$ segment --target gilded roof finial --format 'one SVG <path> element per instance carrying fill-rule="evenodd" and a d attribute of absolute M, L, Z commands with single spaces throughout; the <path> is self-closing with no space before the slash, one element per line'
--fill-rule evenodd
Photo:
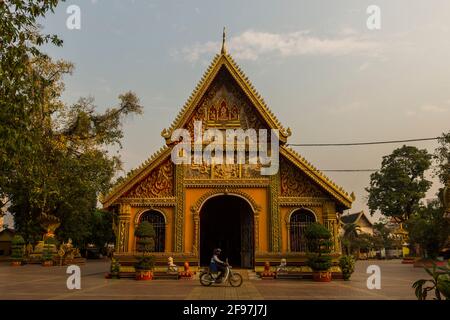
<path fill-rule="evenodd" d="M 221 54 L 225 54 L 226 53 L 225 42 L 226 38 L 225 27 L 223 27 L 223 36 L 222 43 Z"/>

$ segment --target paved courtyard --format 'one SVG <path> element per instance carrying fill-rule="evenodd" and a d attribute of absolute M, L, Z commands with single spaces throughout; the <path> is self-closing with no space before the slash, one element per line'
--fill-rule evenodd
<path fill-rule="evenodd" d="M 91 261 L 81 267 L 82 277 L 80 290 L 68 290 L 66 286 L 67 275 L 65 267 L 43 267 L 39 265 L 28 265 L 21 267 L 11 267 L 8 263 L 0 262 L 0 300 L 11 299 L 179 299 L 257 299 L 305 299 L 310 300 L 327 299 L 415 299 L 414 292 L 411 286 L 414 281 L 420 278 L 429 278 L 422 268 L 415 268 L 411 265 L 401 265 L 400 260 L 382 261 L 358 261 L 351 281 L 334 280 L 330 283 L 317 283 L 310 280 L 245 280 L 242 286 L 238 288 L 233 288 L 227 285 L 207 287 L 202 287 L 198 280 L 169 280 L 137 281 L 130 279 L 113 280 L 103 278 L 109 267 L 109 261 Z M 377 264 L 381 269 L 381 289 L 369 290 L 365 284 L 369 275 L 365 271 L 370 264 Z"/>

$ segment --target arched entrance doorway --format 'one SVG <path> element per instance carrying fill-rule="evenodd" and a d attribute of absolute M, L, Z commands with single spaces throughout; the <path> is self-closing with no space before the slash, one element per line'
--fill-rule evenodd
<path fill-rule="evenodd" d="M 212 254 L 214 248 L 222 248 L 221 259 L 228 258 L 231 265 L 236 267 L 249 268 L 253 268 L 254 264 L 254 239 L 253 212 L 251 207 L 247 201 L 237 196 L 229 195 L 220 195 L 209 199 L 204 203 L 200 211 L 200 263 L 205 266 L 209 264 Z"/>

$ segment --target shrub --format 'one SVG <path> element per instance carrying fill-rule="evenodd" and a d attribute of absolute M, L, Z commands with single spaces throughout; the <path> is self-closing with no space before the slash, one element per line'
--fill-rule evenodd
<path fill-rule="evenodd" d="M 308 255 L 307 265 L 313 269 L 315 271 L 327 271 L 332 265 L 332 260 L 331 256 L 327 255 L 311 254 Z"/>
<path fill-rule="evenodd" d="M 12 240 L 11 245 L 12 243 L 12 254 L 11 258 L 15 261 L 22 261 L 24 256 L 24 251 L 25 241 L 23 237 L 19 235 L 15 235 Z"/>
<path fill-rule="evenodd" d="M 344 255 L 340 258 L 339 263 L 339 265 L 342 271 L 344 280 L 346 280 L 350 279 L 351 275 L 354 271 L 355 264 L 355 260 L 353 256 L 349 255 Z"/>
<path fill-rule="evenodd" d="M 52 248 L 56 241 L 54 240 L 50 240 L 54 238 L 50 238 L 44 241 L 44 248 L 42 256 L 42 260 L 45 261 L 50 261 L 53 259 L 53 255 Z"/>
<path fill-rule="evenodd" d="M 305 231 L 305 236 L 307 240 L 308 247 L 309 253 L 307 261 L 307 265 L 311 267 L 315 271 L 326 271 L 331 267 L 332 263 L 331 256 L 329 255 L 332 242 L 331 240 L 332 236 L 330 231 L 320 223 L 313 223 L 307 227 Z"/>
<path fill-rule="evenodd" d="M 152 224 L 147 221 L 142 221 L 138 226 L 135 231 L 135 236 L 138 237 L 137 242 L 138 251 L 141 252 L 145 253 L 146 252 L 150 252 L 154 250 L 154 242 L 155 232 Z"/>
<path fill-rule="evenodd" d="M 145 254 L 154 250 L 155 241 L 154 243 L 155 232 L 152 224 L 147 221 L 143 221 L 138 226 L 135 231 L 135 236 L 138 237 L 137 242 L 137 248 L 139 252 L 142 252 L 142 256 L 137 258 L 138 259 L 135 265 L 135 270 L 152 270 L 154 265 L 154 257 Z"/>
<path fill-rule="evenodd" d="M 141 256 L 143 257 L 138 257 L 138 261 L 136 262 L 134 266 L 137 271 L 144 270 L 153 270 L 155 262 L 155 257 L 153 256 Z"/>
<path fill-rule="evenodd" d="M 117 259 L 113 258 L 112 257 L 110 270 L 111 274 L 118 274 L 120 271 L 120 264 Z"/>

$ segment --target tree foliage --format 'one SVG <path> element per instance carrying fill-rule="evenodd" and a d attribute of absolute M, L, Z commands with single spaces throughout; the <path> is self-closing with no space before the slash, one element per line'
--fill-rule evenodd
<path fill-rule="evenodd" d="M 444 185 L 450 183 L 450 132 L 446 133 L 443 133 L 439 140 L 439 145 L 434 154 L 434 158 L 437 163 L 437 167 L 435 172 L 440 181 Z"/>
<path fill-rule="evenodd" d="M 424 178 L 425 171 L 429 169 L 431 165 L 431 155 L 424 149 L 419 150 L 415 146 L 405 146 L 396 149 L 389 155 L 383 157 L 381 169 L 370 176 L 370 186 L 365 190 L 369 193 L 368 202 L 369 208 L 372 216 L 378 209 L 385 216 L 392 217 L 398 222 L 404 222 L 419 209 L 421 199 L 425 196 L 426 192 L 431 187 L 431 182 Z"/>
<path fill-rule="evenodd" d="M 409 238 L 412 243 L 419 244 L 422 250 L 424 255 L 430 258 L 435 259 L 448 242 L 450 235 L 450 220 L 445 217 L 445 211 L 440 201 L 435 200 L 430 202 L 427 206 L 421 207 L 417 214 L 413 215 L 407 223 L 407 225 L 409 232 Z"/>
<path fill-rule="evenodd" d="M 112 223 L 95 209 L 99 193 L 106 193 L 111 186 L 113 177 L 121 165 L 119 158 L 108 153 L 108 146 L 119 145 L 123 135 L 122 124 L 124 117 L 141 113 L 142 108 L 136 95 L 132 91 L 119 95 L 119 104 L 99 114 L 92 98 L 82 98 L 74 105 L 67 105 L 60 99 L 64 88 L 63 77 L 73 72 L 73 65 L 65 61 L 54 61 L 40 52 L 39 46 L 50 42 L 56 45 L 63 44 L 56 36 L 42 34 L 36 21 L 55 8 L 59 1 L 55 0 L 0 1 L 0 58 L 0 199 L 6 199 L 11 205 L 8 210 L 13 214 L 16 228 L 30 243 L 39 240 L 44 232 L 41 222 L 52 218 L 60 221 L 61 225 L 57 231 L 57 236 L 63 239 L 72 238 L 75 245 L 101 241 L 93 236 L 92 223 Z"/>
<path fill-rule="evenodd" d="M 48 11 L 53 12 L 59 1 L 55 0 L 1 0 L 0 5 L 0 207 L 7 205 L 9 201 L 8 194 L 8 188 L 16 168 L 21 165 L 21 157 L 33 151 L 33 130 L 32 119 L 36 110 L 40 109 L 43 93 L 36 84 L 37 79 L 35 70 L 32 65 L 34 59 L 44 56 L 39 49 L 42 44 L 51 43 L 58 46 L 62 45 L 62 41 L 55 35 L 41 34 L 37 20 L 45 16 Z"/>

